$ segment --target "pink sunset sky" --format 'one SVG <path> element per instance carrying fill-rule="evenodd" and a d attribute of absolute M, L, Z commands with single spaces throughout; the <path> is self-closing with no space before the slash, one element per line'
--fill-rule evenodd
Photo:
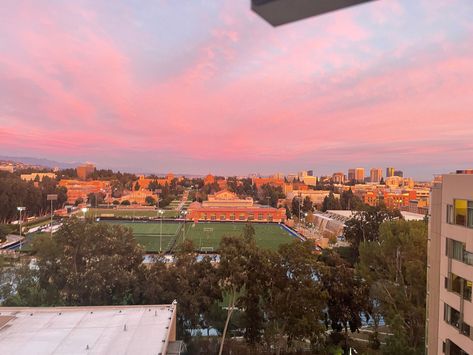
<path fill-rule="evenodd" d="M 141 172 L 212 173 L 228 175 L 256 172 L 264 174 L 312 169 L 319 175 L 359 166 L 367 168 L 393 166 L 414 177 L 428 179 L 435 173 L 473 166 L 473 0 L 381 0 L 276 28 L 270 26 L 250 10 L 249 0 L 135 1 L 6 1 L 0 4 L 0 156 L 27 156 L 67 162 L 93 161 L 98 167 Z"/>

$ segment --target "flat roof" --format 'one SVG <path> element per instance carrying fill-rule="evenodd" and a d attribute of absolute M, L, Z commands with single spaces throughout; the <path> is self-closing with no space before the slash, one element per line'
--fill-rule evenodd
<path fill-rule="evenodd" d="M 423 220 L 425 217 L 425 215 L 405 211 L 401 211 L 401 215 L 403 216 L 406 221 L 419 220 Z M 352 217 L 353 214 L 358 211 L 344 210 L 328 210 L 327 212 L 344 217 L 348 219 Z"/>
<path fill-rule="evenodd" d="M 175 319 L 176 308 L 175 303 L 171 305 L 124 306 L 68 307 L 0 307 L 0 353 L 5 354 L 25 355 L 34 354 L 62 354 L 66 355 L 75 354 L 165 354 L 172 328 L 172 323 Z"/>

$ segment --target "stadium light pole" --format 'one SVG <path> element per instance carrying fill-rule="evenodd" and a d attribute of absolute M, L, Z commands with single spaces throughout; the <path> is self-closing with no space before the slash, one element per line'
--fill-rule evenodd
<path fill-rule="evenodd" d="M 53 217 L 53 201 L 56 201 L 58 197 L 58 195 L 56 194 L 48 194 L 47 197 L 47 201 L 50 201 L 51 203 L 51 207 L 50 211 L 51 215 L 50 230 L 50 234 L 52 238 Z"/>
<path fill-rule="evenodd" d="M 160 224 L 160 254 L 162 251 L 162 227 L 163 217 L 164 211 L 160 209 L 158 212 L 159 213 L 161 217 Z"/>
<path fill-rule="evenodd" d="M 186 219 L 187 211 L 185 211 L 183 212 L 184 218 L 184 228 L 183 237 L 183 241 L 185 241 L 186 233 Z"/>
<path fill-rule="evenodd" d="M 21 238 L 22 228 L 22 211 L 26 210 L 26 207 L 24 207 L 18 206 L 17 209 L 19 212 L 19 230 L 20 236 Z M 20 238 L 20 251 L 22 247 L 22 243 Z"/>

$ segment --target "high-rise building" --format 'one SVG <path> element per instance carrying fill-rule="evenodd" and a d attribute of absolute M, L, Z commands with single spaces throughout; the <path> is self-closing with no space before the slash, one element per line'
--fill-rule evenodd
<path fill-rule="evenodd" d="M 382 173 L 382 169 L 380 168 L 373 168 L 371 169 L 370 170 L 370 182 L 380 182 L 382 177 L 383 177 Z"/>
<path fill-rule="evenodd" d="M 88 176 L 89 176 L 95 172 L 95 165 L 90 163 L 86 163 L 81 165 L 76 168 L 77 175 L 80 179 L 85 180 L 86 180 Z"/>
<path fill-rule="evenodd" d="M 365 179 L 365 172 L 364 168 L 356 168 L 355 171 L 355 181 L 359 183 L 363 183 Z"/>
<path fill-rule="evenodd" d="M 308 176 L 314 176 L 314 171 L 312 170 L 308 170 L 307 173 Z"/>
<path fill-rule="evenodd" d="M 386 170 L 386 178 L 393 176 L 394 176 L 394 171 L 396 170 L 392 167 L 387 167 Z"/>
<path fill-rule="evenodd" d="M 431 195 L 431 207 L 429 223 L 427 283 L 426 353 L 430 355 L 473 354 L 473 312 L 472 293 L 473 271 L 473 170 L 444 175 L 433 183 Z"/>
<path fill-rule="evenodd" d="M 348 171 L 348 181 L 352 182 L 355 181 L 356 177 L 355 176 L 355 170 L 357 169 L 351 168 Z"/>
<path fill-rule="evenodd" d="M 403 171 L 399 170 L 395 170 L 394 172 L 394 176 L 403 177 Z"/>

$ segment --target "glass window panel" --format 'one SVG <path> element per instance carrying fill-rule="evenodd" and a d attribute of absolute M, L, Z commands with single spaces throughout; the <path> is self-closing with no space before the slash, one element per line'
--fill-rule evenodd
<path fill-rule="evenodd" d="M 466 300 L 471 301 L 472 295 L 472 282 L 467 280 L 464 280 L 463 298 Z"/>
<path fill-rule="evenodd" d="M 469 265 L 473 265 L 473 253 L 469 252 L 465 250 L 463 250 L 463 262 Z"/>
<path fill-rule="evenodd" d="M 451 257 L 459 261 L 463 261 L 464 247 L 463 243 L 453 240 L 452 241 L 452 253 Z"/>
<path fill-rule="evenodd" d="M 455 205 L 455 224 L 459 225 L 466 226 L 467 214 L 467 200 L 456 200 L 454 201 Z"/>
<path fill-rule="evenodd" d="M 451 274 L 452 278 L 451 290 L 456 293 L 461 294 L 462 282 L 462 278 L 454 274 Z"/>
<path fill-rule="evenodd" d="M 447 223 L 452 224 L 454 223 L 454 214 L 453 205 L 449 205 L 451 204 L 447 205 Z"/>
<path fill-rule="evenodd" d="M 467 225 L 469 228 L 473 228 L 473 201 L 468 201 L 468 212 L 467 221 Z"/>

